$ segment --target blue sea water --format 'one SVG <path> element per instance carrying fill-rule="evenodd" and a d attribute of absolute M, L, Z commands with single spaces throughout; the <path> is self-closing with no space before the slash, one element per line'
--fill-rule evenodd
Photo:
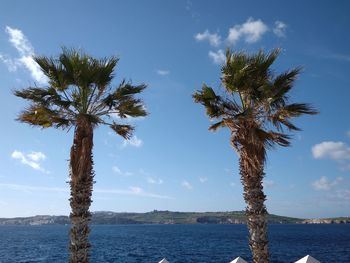
<path fill-rule="evenodd" d="M 91 234 L 92 251 L 91 262 L 125 262 L 156 263 L 165 257 L 172 263 L 188 262 L 205 263 L 227 263 L 239 255 L 249 262 L 252 262 L 248 245 L 246 225 L 94 225 Z M 304 256 L 310 254 L 321 262 L 350 263 L 350 225 L 269 225 L 269 231 L 271 262 L 294 262 Z M 0 263 L 59 262 L 68 262 L 68 240 L 69 226 L 0 226 Z"/>

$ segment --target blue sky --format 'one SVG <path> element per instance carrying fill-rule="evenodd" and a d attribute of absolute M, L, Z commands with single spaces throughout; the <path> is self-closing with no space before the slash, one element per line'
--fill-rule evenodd
<path fill-rule="evenodd" d="M 150 114 L 147 118 L 128 120 L 136 126 L 135 137 L 127 143 L 102 126 L 95 130 L 94 142 L 95 180 L 92 210 L 131 211 L 141 212 L 154 210 L 193 211 L 218 211 L 241 210 L 245 208 L 238 171 L 238 157 L 229 144 L 229 132 L 224 130 L 214 133 L 208 132 L 209 121 L 201 105 L 193 103 L 191 94 L 204 83 L 220 90 L 220 65 L 224 59 L 222 54 L 227 47 L 237 51 L 253 52 L 262 49 L 282 48 L 283 52 L 273 67 L 277 73 L 296 66 L 303 66 L 304 70 L 291 94 L 294 101 L 311 103 L 320 111 L 321 115 L 303 117 L 295 122 L 304 130 L 294 135 L 292 147 L 286 149 L 279 148 L 269 152 L 266 168 L 265 191 L 268 196 L 267 207 L 270 213 L 300 217 L 350 216 L 350 148 L 349 97 L 350 41 L 348 12 L 350 5 L 346 0 L 333 3 L 326 1 L 289 1 L 281 5 L 279 1 L 167 1 L 12 1 L 2 1 L 0 13 L 0 89 L 2 120 L 0 135 L 0 217 L 25 216 L 40 214 L 69 214 L 68 167 L 69 150 L 72 142 L 72 131 L 33 128 L 15 121 L 17 113 L 26 106 L 25 102 L 11 94 L 13 90 L 35 84 L 45 86 L 45 79 L 31 58 L 33 54 L 58 55 L 62 46 L 82 48 L 91 55 L 99 57 L 117 55 L 120 59 L 116 72 L 115 86 L 124 78 L 136 84 L 145 83 L 149 86 L 142 96 Z"/>

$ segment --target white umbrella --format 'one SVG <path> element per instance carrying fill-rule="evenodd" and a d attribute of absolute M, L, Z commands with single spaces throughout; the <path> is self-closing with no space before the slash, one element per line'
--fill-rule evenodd
<path fill-rule="evenodd" d="M 238 257 L 236 258 L 232 261 L 229 263 L 248 263 L 240 257 Z"/>
<path fill-rule="evenodd" d="M 299 260 L 294 263 L 320 263 L 320 261 L 316 260 L 316 259 L 309 255 L 306 256 Z"/>

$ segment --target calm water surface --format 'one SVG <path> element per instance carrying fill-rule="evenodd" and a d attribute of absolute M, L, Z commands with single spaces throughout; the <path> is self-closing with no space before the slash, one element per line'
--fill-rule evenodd
<path fill-rule="evenodd" d="M 91 262 L 125 262 L 156 263 L 165 257 L 172 263 L 188 262 L 205 263 L 227 263 L 239 255 L 249 262 L 251 258 L 247 238 L 247 230 L 245 225 L 97 225 L 92 227 L 91 242 L 93 246 Z M 311 255 L 322 262 L 350 263 L 350 225 L 269 225 L 269 231 L 271 258 L 271 262 L 294 262 L 307 254 Z M 68 262 L 68 240 L 69 226 L 0 226 L 0 263 L 35 262 Z"/>

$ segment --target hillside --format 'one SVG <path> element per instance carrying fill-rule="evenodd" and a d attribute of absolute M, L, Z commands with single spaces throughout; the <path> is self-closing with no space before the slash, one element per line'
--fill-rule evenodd
<path fill-rule="evenodd" d="M 243 211 L 225 212 L 181 212 L 161 211 L 153 210 L 155 211 L 144 213 L 120 213 L 105 211 L 96 212 L 92 213 L 92 224 L 246 224 L 246 218 Z M 4 218 L 0 218 L 0 225 L 62 225 L 69 224 L 69 216 L 64 216 L 37 215 L 32 217 Z M 350 223 L 350 217 L 319 219 L 304 219 L 281 216 L 270 214 L 268 216 L 268 222 L 271 224 L 323 224 L 346 223 Z"/>
<path fill-rule="evenodd" d="M 229 212 L 182 212 L 160 211 L 155 210 L 155 211 L 144 213 L 119 213 L 104 211 L 92 213 L 92 224 L 245 224 L 246 219 L 243 211 Z M 59 216 L 40 215 L 36 216 L 30 217 L 6 218 L 0 218 L 0 225 L 54 225 L 69 224 L 69 218 L 66 216 Z M 293 218 L 274 215 L 270 214 L 268 218 L 269 223 L 277 224 L 284 223 L 302 223 L 304 219 Z"/>

